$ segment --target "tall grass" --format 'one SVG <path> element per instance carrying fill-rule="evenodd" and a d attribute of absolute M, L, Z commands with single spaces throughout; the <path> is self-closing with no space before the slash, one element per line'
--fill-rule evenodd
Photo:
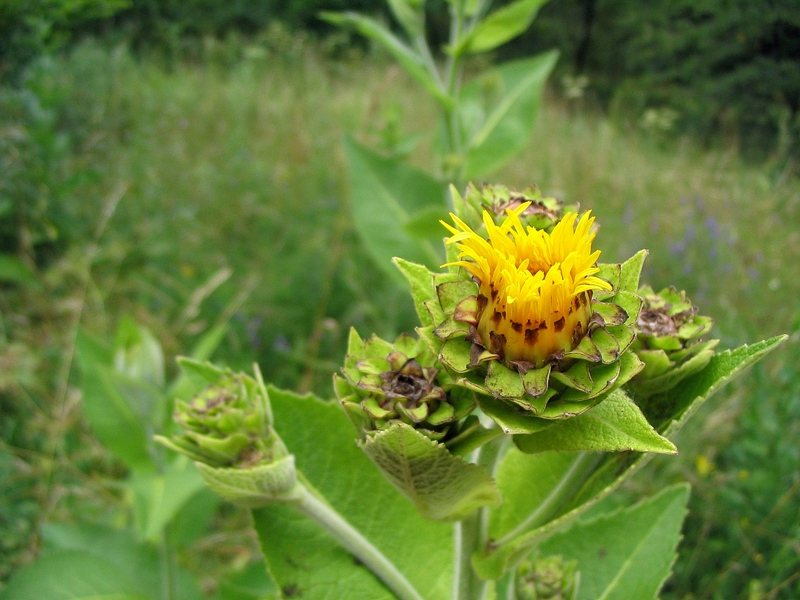
<path fill-rule="evenodd" d="M 29 74 L 28 86 L 53 117 L 52 128 L 67 137 L 69 151 L 52 198 L 61 203 L 70 246 L 43 274 L 44 287 L 33 295 L 54 297 L 89 330 L 106 336 L 125 311 L 155 330 L 171 355 L 183 351 L 220 316 L 231 317 L 231 328 L 217 358 L 239 368 L 257 359 L 271 382 L 329 395 L 330 375 L 340 365 L 349 326 L 388 337 L 414 325 L 411 303 L 361 254 L 347 210 L 348 185 L 340 141 L 348 132 L 374 145 L 385 139 L 398 113 L 404 116 L 402 133 L 435 129 L 435 108 L 400 72 L 366 56 L 332 59 L 318 48 L 287 37 L 233 50 L 210 47 L 205 61 L 164 66 L 151 59 L 134 59 L 126 50 L 87 45 L 62 58 L 39 63 Z M 669 142 L 644 132 L 627 131 L 592 112 L 553 97 L 545 105 L 528 150 L 494 179 L 516 187 L 536 183 L 545 191 L 592 209 L 602 225 L 598 242 L 606 260 L 622 260 L 643 246 L 651 251 L 645 276 L 656 288 L 675 283 L 716 319 L 716 334 L 728 346 L 798 329 L 800 286 L 800 183 L 784 170 L 741 163 L 734 151 L 704 151 L 687 140 Z M 680 440 L 682 457 L 657 461 L 654 477 L 636 485 L 654 488 L 679 476 L 694 481 L 696 489 L 693 546 L 685 548 L 667 598 L 709 597 L 733 588 L 732 598 L 745 598 L 750 588 L 776 598 L 791 597 L 794 583 L 782 584 L 800 563 L 797 550 L 784 550 L 779 566 L 767 564 L 766 549 L 791 548 L 800 534 L 778 530 L 794 518 L 787 506 L 796 506 L 800 459 L 784 441 L 800 433 L 795 336 L 789 350 L 733 390 L 734 403 L 711 402 L 700 425 Z M 755 500 L 730 502 L 719 509 L 722 518 L 741 513 L 740 521 L 721 523 L 710 503 L 721 484 Z M 91 258 L 83 288 L 80 273 L 102 215 L 111 205 L 114 209 Z M 43 319 L 27 342 L 41 345 L 65 321 Z M 40 386 L 43 409 L 55 396 L 55 375 L 43 374 L 49 383 Z M 429 138 L 409 158 L 420 167 L 430 163 Z M 50 498 L 68 512 L 80 504 L 73 494 L 71 502 Z M 747 545 L 765 547 L 743 558 L 738 554 Z M 42 365 L 63 367 L 64 353 Z M 33 424 L 39 435 L 54 435 L 47 427 Z M 70 337 L 54 335 L 66 347 Z M 24 302 L 13 309 L 24 317 Z M 774 424 L 762 429 L 765 414 Z"/>

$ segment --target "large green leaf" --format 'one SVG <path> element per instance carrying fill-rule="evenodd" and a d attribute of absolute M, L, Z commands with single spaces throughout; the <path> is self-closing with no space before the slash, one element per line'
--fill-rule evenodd
<path fill-rule="evenodd" d="M 532 57 L 504 64 L 473 81 L 463 89 L 459 102 L 459 111 L 467 144 L 465 179 L 479 179 L 499 169 L 525 147 L 532 132 L 545 83 L 558 58 L 558 51 L 552 51 Z M 498 88 L 495 94 L 500 99 L 485 107 L 486 89 Z"/>
<path fill-rule="evenodd" d="M 150 444 L 144 421 L 137 410 L 115 384 L 123 376 L 104 365 L 94 361 L 91 348 L 84 351 L 84 346 L 78 343 L 78 353 L 82 374 L 82 397 L 84 413 L 96 437 L 119 458 L 133 469 L 151 471 L 155 468 L 150 455 Z M 132 387 L 137 387 L 135 383 L 128 381 Z"/>
<path fill-rule="evenodd" d="M 444 254 L 429 240 L 421 240 L 409 235 L 403 227 L 419 213 L 435 208 L 445 209 L 445 187 L 424 172 L 412 168 L 396 160 L 385 158 L 349 138 L 345 142 L 352 188 L 351 205 L 355 226 L 366 248 L 378 265 L 400 284 L 404 280 L 391 263 L 391 259 L 396 256 L 437 269 L 444 260 Z"/>
<path fill-rule="evenodd" d="M 554 490 L 577 457 L 576 453 L 548 452 L 531 455 L 523 453 L 512 446 L 503 458 L 496 472 L 496 481 L 504 502 L 497 510 L 493 511 L 490 524 L 490 538 L 498 541 L 515 529 L 532 513 L 546 502 L 548 497 Z"/>
<path fill-rule="evenodd" d="M 91 562 L 98 558 L 110 562 L 124 577 L 141 584 L 142 589 L 156 595 L 155 591 L 164 589 L 161 558 L 158 550 L 155 546 L 137 540 L 132 531 L 127 529 L 116 529 L 100 525 L 80 523 L 76 524 L 48 523 L 43 526 L 44 550 L 46 555 L 54 552 L 77 551 L 86 554 L 85 560 Z M 200 600 L 202 594 L 196 581 L 185 569 L 179 568 L 176 582 L 178 597 L 187 600 Z"/>
<path fill-rule="evenodd" d="M 694 375 L 685 379 L 669 392 L 649 397 L 642 406 L 642 410 L 655 427 L 666 435 L 670 435 L 677 431 L 683 424 L 702 404 L 706 399 L 748 367 L 781 344 L 788 338 L 785 334 L 751 345 L 744 345 L 736 349 L 723 352 L 713 357 L 706 368 Z"/>
<path fill-rule="evenodd" d="M 131 577 L 109 560 L 88 552 L 71 550 L 54 553 L 44 557 L 16 573 L 0 596 L 4 600 L 155 600 L 154 589 L 149 591 L 142 580 Z"/>
<path fill-rule="evenodd" d="M 272 600 L 279 598 L 279 591 L 269 575 L 265 564 L 263 560 L 237 573 L 231 575 L 219 582 L 219 600 Z"/>
<path fill-rule="evenodd" d="M 270 387 L 269 391 L 277 430 L 296 459 L 297 466 L 305 478 L 339 514 L 343 516 L 399 569 L 426 600 L 449 599 L 452 583 L 452 531 L 450 525 L 424 519 L 407 499 L 394 489 L 357 446 L 352 426 L 338 405 L 323 402 L 310 396 L 302 397 Z M 392 594 L 363 566 L 358 563 L 315 523 L 305 518 L 290 506 L 277 505 L 253 511 L 254 521 L 271 574 L 285 594 L 309 600 L 342 598 L 375 600 L 393 598 Z"/>
<path fill-rule="evenodd" d="M 577 524 L 568 530 L 555 535 L 541 546 L 543 555 L 561 555 L 566 560 L 577 560 L 580 577 L 578 600 L 651 600 L 655 598 L 670 572 L 676 556 L 676 548 L 680 538 L 681 525 L 686 514 L 689 489 L 688 484 L 680 484 L 666 489 L 632 507 Z"/>
<path fill-rule="evenodd" d="M 569 502 L 560 508 L 549 523 L 516 536 L 473 558 L 476 568 L 483 578 L 496 579 L 521 560 L 536 546 L 568 524 L 614 490 L 641 467 L 652 454 L 633 452 L 608 454 L 589 478 L 585 480 Z M 650 422 L 661 435 L 670 436 L 677 432 L 691 413 L 695 411 L 707 398 L 722 386 L 785 341 L 786 336 L 779 336 L 750 346 L 745 346 L 716 355 L 704 370 L 686 379 L 670 391 L 668 397 L 660 397 L 658 403 L 642 409 Z M 506 505 L 514 505 L 511 496 L 503 486 L 502 464 L 497 476 Z M 531 470 L 523 481 L 536 481 L 538 469 L 537 463 L 529 462 Z"/>
<path fill-rule="evenodd" d="M 160 539 L 164 528 L 176 515 L 186 502 L 204 487 L 204 480 L 190 461 L 181 455 L 171 464 L 165 473 L 134 472 L 128 483 L 133 492 L 136 520 L 141 533 L 145 539 L 156 542 Z"/>
<path fill-rule="evenodd" d="M 529 28 L 540 8 L 548 0 L 518 0 L 500 8 L 491 13 L 466 35 L 449 51 L 457 55 L 465 53 L 478 53 L 493 50 L 525 32 Z"/>
<path fill-rule="evenodd" d="M 554 450 L 567 451 L 583 451 L 616 452 L 628 450 L 674 454 L 678 451 L 671 442 L 657 433 L 647 421 L 639 409 L 622 390 L 616 390 L 593 408 L 577 416 L 561 420 L 536 433 L 514 436 L 514 442 L 523 452 L 532 453 Z"/>
<path fill-rule="evenodd" d="M 452 104 L 452 99 L 447 94 L 428 69 L 424 60 L 421 56 L 380 23 L 369 17 L 353 12 L 321 12 L 320 18 L 335 25 L 354 29 L 366 37 L 375 41 L 385 48 L 395 60 L 435 98 L 443 105 L 448 106 Z"/>
<path fill-rule="evenodd" d="M 501 498 L 489 473 L 483 468 L 452 455 L 443 445 L 428 438 L 404 423 L 397 423 L 385 430 L 369 436 L 362 446 L 365 452 L 380 469 L 393 485 L 409 498 L 425 517 L 440 520 L 460 520 L 481 506 L 497 507 L 501 503 Z"/>

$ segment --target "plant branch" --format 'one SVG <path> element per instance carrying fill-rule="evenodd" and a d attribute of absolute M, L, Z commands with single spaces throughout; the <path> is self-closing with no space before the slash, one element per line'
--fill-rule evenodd
<path fill-rule="evenodd" d="M 320 499 L 304 485 L 298 483 L 297 491 L 299 496 L 299 501 L 294 505 L 306 516 L 321 526 L 333 536 L 339 543 L 369 569 L 401 600 L 424 600 L 421 596 L 394 564 L 389 560 L 359 532 L 335 510 Z"/>
<path fill-rule="evenodd" d="M 454 534 L 455 552 L 455 572 L 454 577 L 453 600 L 484 600 L 487 589 L 487 582 L 479 578 L 472 567 L 472 557 L 475 552 L 481 549 L 487 544 L 488 540 L 490 513 L 488 507 L 483 507 L 468 517 L 455 524 Z M 506 436 L 500 436 L 492 439 L 476 452 L 476 463 L 484 467 L 493 475 L 505 448 L 510 438 Z"/>

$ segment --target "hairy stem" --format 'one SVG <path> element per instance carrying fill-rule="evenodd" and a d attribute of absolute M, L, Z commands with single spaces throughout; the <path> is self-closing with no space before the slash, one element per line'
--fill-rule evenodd
<path fill-rule="evenodd" d="M 479 532 L 480 526 L 479 513 L 477 512 L 464 519 L 455 523 L 454 532 L 455 556 L 454 564 L 455 570 L 454 575 L 453 600 L 476 600 L 481 597 L 485 583 L 480 580 L 475 573 L 471 563 L 472 556 L 479 544 L 480 537 Z"/>
<path fill-rule="evenodd" d="M 487 507 L 483 507 L 468 517 L 455 524 L 455 566 L 453 596 L 453 600 L 484 600 L 487 590 L 487 582 L 479 578 L 472 567 L 472 557 L 475 552 L 483 548 L 488 542 L 490 511 Z M 475 462 L 484 467 L 493 475 L 509 439 L 508 435 L 493 438 L 476 452 Z"/>
<path fill-rule="evenodd" d="M 372 572 L 401 600 L 423 600 L 421 596 L 394 564 L 389 560 L 334 509 L 321 500 L 303 485 L 299 483 L 297 491 L 299 499 L 295 505 L 303 514 L 320 525 Z"/>

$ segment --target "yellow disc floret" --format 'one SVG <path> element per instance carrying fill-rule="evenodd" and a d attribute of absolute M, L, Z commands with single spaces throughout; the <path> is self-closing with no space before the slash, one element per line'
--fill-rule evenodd
<path fill-rule="evenodd" d="M 595 234 L 590 231 L 594 220 L 588 212 L 579 219 L 575 213 L 567 213 L 551 233 L 522 225 L 519 216 L 531 203 L 526 203 L 507 211 L 508 216 L 500 226 L 496 225 L 490 214 L 484 210 L 483 217 L 489 239 L 484 239 L 460 219 L 451 213 L 455 226 L 442 222 L 453 235 L 446 242 L 457 244 L 460 260 L 452 264 L 465 268 L 479 283 L 477 330 L 485 348 L 499 355 L 506 364 L 531 363 L 537 368 L 556 360 L 564 353 L 575 348 L 586 333 L 592 313 L 591 302 L 592 292 L 596 290 L 611 290 L 611 284 L 595 275 L 599 270 L 596 264 L 601 251 L 591 251 Z"/>

